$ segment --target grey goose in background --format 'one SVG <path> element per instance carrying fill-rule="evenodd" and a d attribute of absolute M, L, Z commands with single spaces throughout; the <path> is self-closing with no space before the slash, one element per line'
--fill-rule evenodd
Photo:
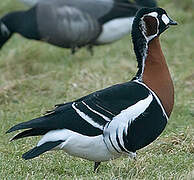
<path fill-rule="evenodd" d="M 155 0 L 136 0 L 136 3 L 132 3 L 125 0 L 118 0 L 116 1 L 108 0 L 41 0 L 35 6 L 25 11 L 16 11 L 7 14 L 0 19 L 0 49 L 12 35 L 14 33 L 18 33 L 29 39 L 40 40 L 64 48 L 70 48 L 73 54 L 77 48 L 84 46 L 88 46 L 91 51 L 93 45 L 99 45 L 111 43 L 118 40 L 131 31 L 132 22 L 137 11 L 141 6 L 156 6 Z"/>
<path fill-rule="evenodd" d="M 19 0 L 19 1 L 24 3 L 25 4 L 29 6 L 33 6 L 39 2 L 52 2 L 56 0 Z M 137 3 L 142 5 L 140 6 L 147 6 L 148 4 L 148 7 L 154 7 L 156 6 L 156 2 L 152 0 L 135 0 L 136 2 Z M 106 2 L 107 1 L 123 2 L 129 3 L 128 2 L 131 0 L 102 0 Z"/>

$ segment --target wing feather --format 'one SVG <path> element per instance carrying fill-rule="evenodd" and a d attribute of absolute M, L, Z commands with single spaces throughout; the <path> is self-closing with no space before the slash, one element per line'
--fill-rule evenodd
<path fill-rule="evenodd" d="M 105 126 L 115 117 L 119 115 L 123 110 L 130 107 L 139 101 L 146 98 L 150 92 L 145 87 L 137 83 L 133 82 L 129 82 L 127 83 L 119 84 L 93 93 L 87 96 L 85 96 L 75 101 L 64 104 L 59 105 L 52 111 L 48 114 L 38 118 L 25 122 L 16 125 L 8 130 L 7 133 L 18 130 L 23 129 L 31 129 L 16 136 L 14 139 L 25 137 L 32 135 L 41 135 L 51 130 L 62 129 L 68 129 L 81 134 L 89 136 L 94 136 L 102 134 Z M 75 107 L 77 110 L 76 112 Z"/>

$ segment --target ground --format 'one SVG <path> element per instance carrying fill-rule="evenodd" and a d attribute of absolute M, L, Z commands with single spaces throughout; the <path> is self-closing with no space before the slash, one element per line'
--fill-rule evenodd
<path fill-rule="evenodd" d="M 62 152 L 54 152 L 46 153 L 38 158 L 28 161 L 22 160 L 21 155 L 33 147 L 39 138 L 28 138 L 9 143 L 9 139 L 15 134 L 4 134 L 10 127 L 20 122 L 29 120 L 42 114 L 47 110 L 52 108 L 56 104 L 73 100 L 92 92 L 112 85 L 130 80 L 136 72 L 136 68 L 137 64 L 133 50 L 130 35 L 113 44 L 94 48 L 94 56 L 92 56 L 84 48 L 72 56 L 69 50 L 55 47 L 47 44 L 34 41 L 27 40 L 16 34 L 11 39 L 0 51 L 0 173 L 1 179 L 113 179 L 194 179 L 194 70 L 194 51 L 193 47 L 194 33 L 194 4 L 193 0 L 164 0 L 159 2 L 159 5 L 167 10 L 170 17 L 178 22 L 178 26 L 168 29 L 161 37 L 162 48 L 166 58 L 174 82 L 175 90 L 175 106 L 166 128 L 162 134 L 155 142 L 148 146 L 137 152 L 138 155 L 136 160 L 131 160 L 127 158 L 122 158 L 101 164 L 98 174 L 93 173 L 93 164 L 94 163 L 67 155 Z M 15 0 L 7 0 L 1 2 L 0 11 L 1 16 L 6 13 L 13 10 L 27 8 Z"/>

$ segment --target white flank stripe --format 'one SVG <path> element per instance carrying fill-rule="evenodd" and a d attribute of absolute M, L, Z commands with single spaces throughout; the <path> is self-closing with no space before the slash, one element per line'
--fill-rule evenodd
<path fill-rule="evenodd" d="M 147 98 L 144 99 L 139 101 L 135 104 L 131 106 L 126 109 L 122 110 L 117 116 L 115 116 L 111 122 L 105 126 L 104 135 L 104 140 L 106 144 L 108 149 L 112 152 L 115 152 L 114 148 L 113 148 L 109 139 L 109 135 L 110 136 L 114 146 L 116 147 L 119 152 L 120 150 L 117 140 L 116 139 L 116 131 L 118 131 L 118 135 L 120 144 L 122 145 L 125 150 L 126 148 L 124 147 L 123 136 L 123 131 L 125 131 L 126 136 L 127 134 L 128 126 L 132 123 L 130 122 L 134 120 L 143 113 L 149 106 L 153 99 L 153 98 L 152 94 L 149 94 Z M 126 151 L 128 152 L 127 149 Z"/>
<path fill-rule="evenodd" d="M 161 108 L 163 112 L 163 113 L 165 116 L 168 122 L 168 117 L 161 102 L 157 95 L 146 85 L 144 83 L 137 81 L 139 80 L 134 80 L 134 82 L 138 83 L 144 86 L 145 87 L 153 94 Z"/>
<path fill-rule="evenodd" d="M 120 128 L 118 130 L 118 135 L 120 143 L 124 150 L 125 149 L 125 151 L 129 153 L 129 151 L 125 148 L 123 139 L 123 130 L 124 129 Z M 126 130 L 125 131 L 126 133 Z"/>
<path fill-rule="evenodd" d="M 117 133 L 116 134 L 116 129 L 114 133 L 110 133 L 110 137 L 111 141 L 114 146 L 114 149 L 115 147 L 117 151 L 121 153 L 122 151 L 118 144 L 116 137 Z"/>
<path fill-rule="evenodd" d="M 121 111 L 120 114 L 118 114 L 115 118 L 114 116 L 113 121 L 114 119 L 121 122 L 121 121 L 126 123 L 124 124 L 128 124 L 129 120 L 133 121 L 134 120 L 146 110 L 150 104 L 153 99 L 153 97 L 150 93 L 149 96 L 146 98 L 137 102 L 137 103 L 131 106 L 126 109 Z"/>
<path fill-rule="evenodd" d="M 88 122 L 90 124 L 95 127 L 100 129 L 103 130 L 103 126 L 98 124 L 99 123 L 97 123 L 91 118 L 89 116 L 82 112 L 77 108 L 76 108 L 74 104 L 76 103 L 73 103 L 72 106 L 74 110 L 78 113 L 78 115 Z"/>
<path fill-rule="evenodd" d="M 107 121 L 109 122 L 111 120 L 109 118 L 98 112 L 94 110 L 90 107 L 83 101 L 82 102 L 88 109 L 97 114 Z"/>

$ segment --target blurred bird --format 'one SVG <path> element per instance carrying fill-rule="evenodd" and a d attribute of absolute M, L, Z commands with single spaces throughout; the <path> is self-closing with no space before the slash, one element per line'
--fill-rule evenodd
<path fill-rule="evenodd" d="M 110 0 L 42 0 L 28 10 L 12 12 L 7 14 L 0 19 L 0 49 L 14 33 L 18 33 L 24 37 L 29 39 L 40 40 L 64 48 L 70 48 L 73 54 L 79 48 L 86 45 L 92 54 L 92 45 L 99 45 L 111 43 L 122 38 L 122 37 L 130 32 L 135 13 L 142 6 L 152 7 L 157 5 L 154 0 L 137 0 L 137 3 L 132 3 L 125 0 L 118 0 L 114 1 Z"/>
<path fill-rule="evenodd" d="M 25 159 L 32 159 L 47 151 L 55 149 L 60 149 L 71 155 L 90 160 L 95 162 L 94 171 L 99 166 L 100 162 L 106 161 L 120 157 L 122 155 L 127 155 L 135 157 L 136 151 L 146 146 L 151 143 L 161 134 L 165 127 L 172 111 L 174 102 L 174 92 L 173 83 L 163 54 L 160 46 L 159 35 L 167 29 L 171 25 L 176 25 L 177 23 L 171 19 L 163 9 L 159 8 L 142 8 L 137 14 L 134 20 L 132 28 L 132 38 L 135 52 L 138 64 L 138 70 L 136 76 L 130 81 L 122 84 L 118 84 L 83 97 L 75 101 L 63 104 L 57 105 L 55 109 L 43 116 L 14 126 L 6 132 L 9 133 L 17 130 L 28 129 L 21 132 L 11 139 L 14 140 L 26 137 L 44 135 L 35 147 L 21 156 Z"/>
<path fill-rule="evenodd" d="M 136 3 L 142 6 L 146 6 L 145 7 L 149 4 L 148 8 L 149 7 L 154 7 L 156 6 L 156 2 L 152 0 L 134 0 Z M 29 6 L 33 6 L 39 2 L 52 2 L 56 0 L 19 0 L 19 1 L 24 3 L 25 4 Z M 102 0 L 106 2 L 108 1 L 111 2 L 109 1 L 115 2 L 113 1 L 118 2 L 123 2 L 128 3 L 131 1 L 129 0 Z"/>
<path fill-rule="evenodd" d="M 40 2 L 40 0 L 19 0 L 21 2 L 25 4 L 30 6 L 33 6 L 38 3 L 37 2 Z M 49 1 L 49 0 L 44 0 L 44 1 Z M 52 0 L 50 0 L 51 2 Z M 42 0 L 43 1 L 43 0 Z"/>

